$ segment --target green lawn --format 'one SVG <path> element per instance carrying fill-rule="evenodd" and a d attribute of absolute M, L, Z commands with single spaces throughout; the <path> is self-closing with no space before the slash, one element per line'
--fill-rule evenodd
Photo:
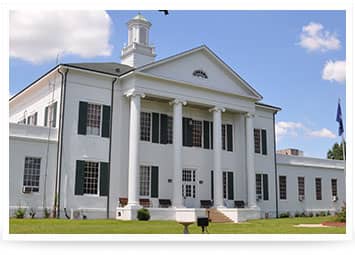
<path fill-rule="evenodd" d="M 129 221 L 107 220 L 76 220 L 54 219 L 10 219 L 10 234 L 181 234 L 183 231 L 183 226 L 173 221 Z M 345 227 L 313 228 L 297 228 L 292 225 L 299 224 L 317 224 L 326 221 L 334 221 L 334 217 L 315 217 L 311 218 L 294 218 L 272 219 L 251 220 L 247 222 L 234 224 L 235 223 L 210 223 L 207 231 L 211 234 L 345 234 Z M 201 233 L 201 228 L 194 224 L 189 227 L 190 234 L 197 234 Z"/>

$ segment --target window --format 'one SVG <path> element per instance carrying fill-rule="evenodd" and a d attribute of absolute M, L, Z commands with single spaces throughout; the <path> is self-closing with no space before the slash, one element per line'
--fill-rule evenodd
<path fill-rule="evenodd" d="M 256 199 L 259 200 L 263 199 L 264 200 L 269 200 L 268 181 L 268 175 L 266 174 L 256 174 Z"/>
<path fill-rule="evenodd" d="M 337 192 L 337 179 L 331 179 L 331 185 L 333 200 L 334 198 L 336 199 L 338 195 Z"/>
<path fill-rule="evenodd" d="M 49 127 L 56 127 L 57 103 L 58 102 L 55 102 L 50 105 L 46 107 L 45 106 L 45 111 L 44 126 Z"/>
<path fill-rule="evenodd" d="M 87 116 L 87 128 L 86 133 L 89 135 L 100 135 L 101 117 L 101 105 L 88 103 Z"/>
<path fill-rule="evenodd" d="M 224 124 L 223 123 L 221 132 L 222 140 L 222 150 L 233 151 L 233 138 L 232 125 L 230 124 Z"/>
<path fill-rule="evenodd" d="M 203 148 L 206 149 L 213 149 L 213 122 L 208 121 L 204 120 L 203 123 Z"/>
<path fill-rule="evenodd" d="M 26 157 L 25 160 L 24 168 L 23 191 L 26 192 L 38 192 L 39 190 L 40 170 L 41 158 L 33 157 Z"/>
<path fill-rule="evenodd" d="M 254 129 L 254 139 L 255 149 L 255 153 L 260 153 L 261 149 L 260 151 L 260 129 Z"/>
<path fill-rule="evenodd" d="M 37 125 L 37 112 L 27 117 L 27 124 L 30 125 Z"/>
<path fill-rule="evenodd" d="M 254 144 L 255 148 L 254 149 L 255 153 L 261 154 L 263 155 L 267 155 L 267 133 L 265 129 L 254 129 Z"/>
<path fill-rule="evenodd" d="M 322 200 L 322 187 L 321 187 L 322 185 L 321 180 L 322 182 L 321 178 L 315 178 L 315 182 L 316 194 L 316 200 Z"/>
<path fill-rule="evenodd" d="M 140 169 L 140 196 L 149 196 L 150 184 L 150 167 L 148 166 L 141 166 Z"/>
<path fill-rule="evenodd" d="M 139 29 L 139 42 L 143 44 L 147 44 L 147 30 L 145 28 L 141 27 Z"/>
<path fill-rule="evenodd" d="M 286 200 L 287 198 L 287 185 L 286 176 L 279 176 L 279 185 L 280 199 L 282 200 Z"/>
<path fill-rule="evenodd" d="M 195 198 L 196 196 L 196 170 L 194 169 L 184 168 L 182 172 L 182 195 L 184 198 L 189 197 Z"/>
<path fill-rule="evenodd" d="M 298 177 L 298 197 L 300 201 L 304 200 L 305 196 L 305 178 L 303 177 Z"/>
<path fill-rule="evenodd" d="M 98 189 L 99 169 L 99 163 L 97 162 L 93 162 L 87 161 L 85 162 L 84 175 L 84 189 L 83 193 L 86 194 L 98 194 Z"/>
<path fill-rule="evenodd" d="M 140 120 L 141 127 L 140 136 L 142 141 L 150 141 L 151 135 L 151 113 L 143 112 L 142 111 L 140 115 L 141 121 Z"/>
<path fill-rule="evenodd" d="M 204 71 L 200 70 L 196 70 L 193 72 L 193 76 L 205 79 L 208 79 L 208 76 L 207 75 Z"/>
<path fill-rule="evenodd" d="M 194 120 L 192 120 L 192 146 L 197 147 L 202 147 L 202 121 Z"/>
<path fill-rule="evenodd" d="M 159 196 L 159 168 L 156 166 L 147 166 L 143 165 L 141 166 L 140 167 L 139 192 L 140 196 L 149 196 L 153 198 L 158 198 Z"/>

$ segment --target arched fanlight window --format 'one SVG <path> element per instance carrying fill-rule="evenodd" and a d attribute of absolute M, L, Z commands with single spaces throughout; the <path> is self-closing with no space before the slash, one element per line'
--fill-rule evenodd
<path fill-rule="evenodd" d="M 193 72 L 193 76 L 199 77 L 201 78 L 208 79 L 208 78 L 207 74 L 203 71 L 201 70 L 196 70 Z"/>

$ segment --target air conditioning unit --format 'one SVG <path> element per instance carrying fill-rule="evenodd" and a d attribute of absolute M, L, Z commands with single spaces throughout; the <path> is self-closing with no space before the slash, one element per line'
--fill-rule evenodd
<path fill-rule="evenodd" d="M 71 215 L 71 219 L 77 219 L 75 220 L 81 219 L 81 211 L 79 210 L 72 210 Z"/>
<path fill-rule="evenodd" d="M 262 195 L 260 194 L 259 194 L 256 196 L 256 200 L 259 201 L 262 199 Z"/>
<path fill-rule="evenodd" d="M 332 196 L 332 201 L 334 202 L 338 200 L 338 197 L 336 196 Z"/>
<path fill-rule="evenodd" d="M 31 193 L 32 192 L 32 188 L 28 186 L 23 186 L 22 188 L 22 192 L 25 193 Z"/>
<path fill-rule="evenodd" d="M 299 201 L 304 201 L 305 197 L 304 195 L 299 195 L 299 199 L 298 197 Z"/>

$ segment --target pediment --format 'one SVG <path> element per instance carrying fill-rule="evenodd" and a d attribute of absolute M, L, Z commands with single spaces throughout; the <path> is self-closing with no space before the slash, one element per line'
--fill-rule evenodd
<path fill-rule="evenodd" d="M 137 69 L 140 72 L 155 76 L 191 84 L 199 87 L 206 88 L 222 92 L 255 99 L 259 100 L 263 97 L 256 91 L 209 49 L 205 45 L 191 50 L 144 66 Z"/>

